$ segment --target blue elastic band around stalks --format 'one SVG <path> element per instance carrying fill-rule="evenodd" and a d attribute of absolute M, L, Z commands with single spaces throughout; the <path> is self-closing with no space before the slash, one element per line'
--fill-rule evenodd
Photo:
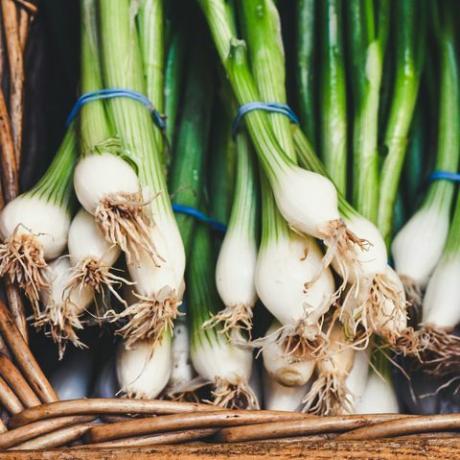
<path fill-rule="evenodd" d="M 198 210 L 192 207 L 175 203 L 172 206 L 174 212 L 184 214 L 193 217 L 197 220 L 201 222 L 205 223 L 215 230 L 220 232 L 225 233 L 227 229 L 226 225 L 210 217 Z"/>
<path fill-rule="evenodd" d="M 429 177 L 429 181 L 445 180 L 447 181 L 456 182 L 460 182 L 460 173 L 456 173 L 447 171 L 441 171 L 437 170 L 439 171 L 434 171 Z"/>
<path fill-rule="evenodd" d="M 144 95 L 133 90 L 121 88 L 112 88 L 108 89 L 102 89 L 86 93 L 79 97 L 79 98 L 75 103 L 70 112 L 66 121 L 66 127 L 68 127 L 78 114 L 82 106 L 93 101 L 110 99 L 122 97 L 134 100 L 144 105 L 150 112 L 155 123 L 158 128 L 164 131 L 166 127 L 166 120 L 155 108 L 151 101 Z"/>
<path fill-rule="evenodd" d="M 289 118 L 292 123 L 299 124 L 299 119 L 293 111 L 288 105 L 280 103 L 272 102 L 268 103 L 262 102 L 256 101 L 258 102 L 251 102 L 243 105 L 238 108 L 237 113 L 232 125 L 232 133 L 235 138 L 242 118 L 248 113 L 255 110 L 262 110 L 267 112 L 278 113 L 282 114 Z"/>

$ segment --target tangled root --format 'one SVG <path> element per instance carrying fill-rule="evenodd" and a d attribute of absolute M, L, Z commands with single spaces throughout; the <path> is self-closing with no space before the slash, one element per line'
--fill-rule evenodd
<path fill-rule="evenodd" d="M 234 330 L 246 330 L 250 335 L 252 328 L 252 323 L 253 311 L 251 306 L 240 304 L 239 305 L 228 307 L 222 310 L 204 323 L 202 327 L 205 329 L 208 328 L 213 328 L 220 325 L 219 332 L 227 335 Z"/>
<path fill-rule="evenodd" d="M 211 394 L 213 398 L 212 403 L 213 405 L 230 409 L 260 409 L 259 403 L 255 394 L 247 382 L 239 381 L 235 383 L 231 383 L 223 379 L 217 378 L 215 382 L 215 387 Z"/>
<path fill-rule="evenodd" d="M 81 319 L 81 313 L 77 311 L 76 307 L 69 299 L 65 299 L 62 304 L 58 304 L 51 302 L 47 305 L 45 310 L 35 321 L 33 325 L 39 329 L 44 328 L 46 335 L 51 337 L 53 341 L 57 344 L 58 348 L 59 359 L 63 358 L 68 341 L 78 348 L 88 348 L 85 344 L 81 342 L 75 330 L 83 330 L 84 323 Z"/>
<path fill-rule="evenodd" d="M 403 284 L 407 303 L 409 310 L 409 318 L 415 326 L 418 322 L 420 314 L 420 308 L 422 304 L 423 295 L 421 287 L 414 280 L 407 276 L 403 275 L 399 275 L 400 279 Z"/>
<path fill-rule="evenodd" d="M 154 345 L 161 342 L 164 334 L 167 330 L 172 330 L 174 321 L 179 315 L 178 308 L 182 302 L 178 299 L 176 291 L 168 286 L 165 286 L 153 296 L 149 297 L 142 296 L 135 294 L 139 301 L 119 313 L 112 310 L 106 313 L 105 317 L 111 322 L 117 322 L 122 319 L 128 318 L 128 322 L 115 332 L 116 334 L 122 336 L 125 341 L 125 346 L 128 350 L 137 342 L 143 340 L 149 340 Z"/>
<path fill-rule="evenodd" d="M 345 381 L 345 377 L 329 374 L 325 375 L 319 375 L 313 384 L 310 390 L 302 402 L 303 404 L 302 412 L 306 412 L 318 415 L 339 415 L 353 413 L 353 403 L 352 396 L 347 387 Z"/>
<path fill-rule="evenodd" d="M 68 287 L 69 290 L 85 286 L 89 286 L 93 289 L 95 293 L 104 295 L 106 290 L 107 290 L 116 297 L 116 299 L 126 306 L 126 302 L 118 293 L 115 289 L 123 284 L 135 284 L 122 277 L 112 274 L 111 267 L 102 265 L 100 261 L 91 257 L 89 257 L 73 268 L 72 273 Z"/>
<path fill-rule="evenodd" d="M 327 249 L 322 261 L 321 270 L 319 274 L 306 284 L 306 289 L 318 279 L 322 271 L 329 267 L 334 258 L 338 266 L 337 272 L 343 280 L 336 293 L 336 297 L 340 296 L 348 282 L 350 269 L 355 271 L 355 279 L 359 277 L 361 269 L 357 261 L 357 250 L 362 251 L 367 251 L 371 244 L 366 240 L 360 238 L 349 230 L 342 218 L 328 222 L 320 231 L 324 243 Z"/>
<path fill-rule="evenodd" d="M 427 373 L 438 376 L 444 376 L 451 375 L 458 376 L 460 372 L 460 338 L 450 333 L 449 331 L 425 325 L 419 332 L 420 336 L 420 341 L 422 345 L 422 357 L 423 367 Z"/>
<path fill-rule="evenodd" d="M 251 344 L 262 351 L 266 346 L 274 343 L 283 347 L 285 353 L 292 356 L 298 360 L 310 359 L 314 357 L 318 358 L 322 356 L 326 349 L 328 339 L 328 335 L 322 331 L 322 327 L 323 317 L 321 321 L 314 325 L 304 320 L 299 321 L 296 326 L 290 325 L 284 325 L 272 333 L 264 337 L 254 340 Z"/>
<path fill-rule="evenodd" d="M 0 276 L 8 275 L 12 283 L 18 285 L 25 293 L 31 304 L 35 318 L 41 317 L 39 300 L 40 296 L 40 291 L 44 289 L 49 289 L 49 284 L 46 278 L 45 273 L 47 266 L 44 256 L 43 249 L 38 241 L 33 235 L 27 234 L 20 234 L 16 233 L 4 243 L 0 245 Z"/>
<path fill-rule="evenodd" d="M 158 253 L 151 237 L 151 232 L 152 224 L 145 210 L 145 204 L 141 193 L 118 193 L 107 195 L 100 201 L 95 213 L 95 219 L 102 231 L 106 240 L 114 244 L 117 244 L 126 255 L 129 263 L 135 261 L 140 261 L 140 255 L 141 251 L 145 251 L 152 259 L 155 265 L 159 266 L 164 260 Z"/>
<path fill-rule="evenodd" d="M 404 291 L 385 274 L 377 274 L 371 279 L 361 281 L 361 287 L 358 292 L 357 286 L 352 286 L 345 297 L 340 313 L 340 319 L 344 325 L 347 336 L 353 338 L 356 344 L 360 344 L 364 349 L 368 345 L 371 335 L 375 333 L 394 345 L 401 338 L 400 343 L 408 345 L 407 340 L 412 333 L 414 341 L 416 336 L 407 327 L 407 303 L 404 295 Z M 406 343 L 402 338 L 405 337 Z"/>

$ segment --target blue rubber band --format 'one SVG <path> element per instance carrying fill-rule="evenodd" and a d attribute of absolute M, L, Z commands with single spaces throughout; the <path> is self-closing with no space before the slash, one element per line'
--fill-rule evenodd
<path fill-rule="evenodd" d="M 435 171 L 428 177 L 429 181 L 445 180 L 453 182 L 460 182 L 460 173 L 455 173 L 447 171 L 441 171 L 437 170 L 439 171 Z"/>
<path fill-rule="evenodd" d="M 78 100 L 75 103 L 70 112 L 66 121 L 66 127 L 68 127 L 78 114 L 82 106 L 93 101 L 111 99 L 121 97 L 129 98 L 143 104 L 150 112 L 157 127 L 163 131 L 166 129 L 166 120 L 155 108 L 151 101 L 144 95 L 133 90 L 121 88 L 111 88 L 109 89 L 102 89 L 86 93 L 80 96 Z"/>
<path fill-rule="evenodd" d="M 261 110 L 269 112 L 278 113 L 282 114 L 289 118 L 292 123 L 299 124 L 299 119 L 293 111 L 288 105 L 274 102 L 268 103 L 256 101 L 257 102 L 251 102 L 243 105 L 238 108 L 237 113 L 232 125 L 232 133 L 235 138 L 242 118 L 248 113 L 255 110 Z"/>
<path fill-rule="evenodd" d="M 204 223 L 208 224 L 210 227 L 219 232 L 225 233 L 227 229 L 226 225 L 210 217 L 198 210 L 192 207 L 175 203 L 172 206 L 174 212 L 184 214 L 193 217 L 197 220 Z"/>

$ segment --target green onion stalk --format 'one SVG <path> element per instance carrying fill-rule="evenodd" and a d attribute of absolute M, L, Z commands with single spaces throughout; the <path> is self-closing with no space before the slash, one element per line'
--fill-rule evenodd
<path fill-rule="evenodd" d="M 403 284 L 397 275 L 389 266 L 387 261 L 388 257 L 385 244 L 381 234 L 373 224 L 358 213 L 346 200 L 343 195 L 339 194 L 339 206 L 340 212 L 348 227 L 352 229 L 359 228 L 366 239 L 361 243 L 368 245 L 367 250 L 356 254 L 358 265 L 363 267 L 359 277 L 352 271 L 347 281 L 349 284 L 341 301 L 340 319 L 344 325 L 347 338 L 352 341 L 358 348 L 366 348 L 373 333 L 380 336 L 392 347 L 396 350 L 406 354 L 414 352 L 420 345 L 412 328 L 407 327 L 407 304 Z M 310 144 L 300 129 L 296 127 L 294 135 L 296 150 L 301 165 L 309 169 L 325 174 L 325 167 L 315 155 Z M 338 274 L 342 270 L 335 259 L 332 263 Z M 343 280 L 340 290 L 346 289 Z"/>
<path fill-rule="evenodd" d="M 379 198 L 378 122 L 379 99 L 385 48 L 389 25 L 389 0 L 381 0 L 375 4 L 373 0 L 350 0 L 345 3 L 347 11 L 348 29 L 348 46 L 350 77 L 352 92 L 352 101 L 354 114 L 353 129 L 353 187 L 352 202 L 357 211 L 372 222 L 377 222 L 377 213 Z"/>
<path fill-rule="evenodd" d="M 316 39 L 317 19 L 317 4 L 316 0 L 298 0 L 296 3 L 296 14 L 297 22 L 295 43 L 296 53 L 296 75 L 297 101 L 301 123 L 301 127 L 314 147 L 316 144 L 316 129 L 315 122 L 316 118 L 315 91 L 315 74 L 314 70 L 316 55 L 315 51 L 317 46 Z"/>
<path fill-rule="evenodd" d="M 396 72 L 391 106 L 385 134 L 384 144 L 386 153 L 381 172 L 378 215 L 378 226 L 388 244 L 392 235 L 393 212 L 396 200 L 397 192 L 408 143 L 408 137 L 419 89 L 425 41 L 425 9 L 410 0 L 402 0 L 395 4 L 396 50 L 395 59 Z"/>
<path fill-rule="evenodd" d="M 410 140 L 406 155 L 403 173 L 403 178 L 401 182 L 403 189 L 406 207 L 411 216 L 416 211 L 420 201 L 423 182 L 426 178 L 427 162 L 428 150 L 426 144 L 427 142 L 425 118 L 425 114 L 420 103 L 417 104 L 411 128 Z"/>
<path fill-rule="evenodd" d="M 175 31 L 169 46 L 166 59 L 165 72 L 164 98 L 165 100 L 165 116 L 167 121 L 166 132 L 166 138 L 171 149 L 174 149 L 174 143 L 176 138 L 175 134 L 181 96 L 184 84 L 185 50 L 185 35 L 179 31 Z"/>
<path fill-rule="evenodd" d="M 231 213 L 227 229 L 218 255 L 215 275 L 217 291 L 225 306 L 206 326 L 211 326 L 221 324 L 222 333 L 230 335 L 234 329 L 242 328 L 250 334 L 252 327 L 252 312 L 257 299 L 254 282 L 258 240 L 258 210 L 257 175 L 255 164 L 248 137 L 245 132 L 239 132 L 236 137 L 236 174 Z"/>
<path fill-rule="evenodd" d="M 119 246 L 130 261 L 138 261 L 142 251 L 147 252 L 154 262 L 158 263 L 158 255 L 150 234 L 152 226 L 151 218 L 148 214 L 138 175 L 137 151 L 124 143 L 115 119 L 108 113 L 111 123 L 106 122 L 108 104 L 96 99 L 81 108 L 81 157 L 76 168 L 74 178 L 74 186 L 77 197 L 83 208 L 93 216 L 98 226 L 110 243 Z M 102 68 L 101 60 L 105 41 L 97 33 L 97 4 L 95 0 L 88 0 L 83 20 L 88 30 L 88 46 L 84 48 L 82 72 L 82 93 L 112 88 L 135 89 L 130 87 L 127 82 L 103 81 L 101 76 L 103 72 L 107 78 L 107 70 Z M 141 105 L 125 98 L 119 98 L 109 101 L 110 106 Z M 139 79 L 143 78 L 140 72 Z"/>
<path fill-rule="evenodd" d="M 137 397 L 156 397 L 168 382 L 171 370 L 171 331 L 182 299 L 185 256 L 182 240 L 174 217 L 166 184 L 161 138 L 148 110 L 136 101 L 126 98 L 115 98 L 108 101 L 108 108 L 125 154 L 136 167 L 142 192 L 139 203 L 147 216 L 150 225 L 144 226 L 150 247 L 137 246 L 136 256 L 127 260 L 130 276 L 136 284 L 137 300 L 113 319 L 127 319 L 126 323 L 116 332 L 124 338 L 119 350 L 117 365 L 118 376 L 124 393 Z M 136 18 L 144 24 L 158 24 L 163 8 L 153 8 L 149 1 L 135 3 L 125 0 L 114 3 L 107 0 L 99 0 L 101 43 L 105 84 L 109 87 L 129 89 L 160 98 L 151 102 L 159 111 L 163 109 L 163 96 L 162 79 L 154 76 L 163 72 L 163 62 L 150 54 L 155 52 L 145 45 L 149 32 L 141 25 L 139 37 L 136 28 Z M 144 73 L 143 62 L 156 62 L 158 66 L 147 66 Z M 156 46 L 164 46 L 161 40 Z M 151 87 L 147 91 L 146 80 Z"/>
<path fill-rule="evenodd" d="M 445 180 L 431 181 L 421 206 L 418 210 L 398 233 L 392 242 L 392 251 L 396 270 L 404 283 L 409 301 L 415 306 L 420 305 L 423 291 L 426 287 L 432 273 L 441 257 L 448 233 L 451 209 L 455 193 L 455 183 Z M 443 9 L 444 14 L 442 25 L 438 32 L 438 37 L 440 74 L 439 113 L 437 147 L 435 170 L 456 173 L 458 169 L 460 151 L 458 133 L 460 129 L 459 78 L 459 68 L 458 47 L 455 42 L 453 23 L 451 16 L 453 13 L 447 2 Z"/>
<path fill-rule="evenodd" d="M 191 337 L 191 356 L 193 365 L 199 376 L 197 380 L 200 384 L 212 384 L 212 404 L 232 408 L 258 408 L 259 404 L 256 396 L 249 385 L 253 365 L 252 353 L 239 329 L 235 328 L 228 334 L 222 334 L 221 324 L 209 325 L 209 321 L 218 313 L 220 301 L 214 280 L 215 268 L 215 254 L 213 240 L 210 229 L 206 224 L 198 223 L 195 230 L 187 272 L 187 292 L 189 325 Z M 211 201 L 220 201 L 220 197 L 212 196 Z M 195 389 L 197 384 L 191 381 L 191 388 Z"/>
<path fill-rule="evenodd" d="M 184 104 L 179 123 L 169 181 L 171 195 L 176 204 L 188 206 L 195 209 L 199 208 L 205 180 L 205 166 L 210 134 L 210 124 L 212 112 L 213 92 L 208 89 L 212 87 L 212 80 L 206 56 L 201 46 L 195 46 L 190 57 L 195 65 L 189 69 L 185 90 Z M 189 333 L 185 315 L 176 318 L 174 329 L 173 346 L 173 369 L 165 393 L 168 398 L 176 399 L 193 399 L 193 388 L 190 388 L 194 373 L 190 363 L 190 352 Z M 196 221 L 194 217 L 178 213 L 176 218 L 188 259 L 191 252 Z M 181 307 L 182 313 L 187 313 L 184 303 Z"/>
<path fill-rule="evenodd" d="M 339 191 L 346 196 L 347 186 L 347 113 L 346 80 L 344 60 L 344 43 L 343 32 L 344 18 L 342 4 L 340 0 L 321 1 L 321 13 L 322 17 L 321 28 L 325 31 L 321 46 L 320 83 L 319 87 L 320 99 L 320 122 L 321 144 L 320 153 L 327 171 Z"/>
<path fill-rule="evenodd" d="M 321 327 L 323 316 L 329 309 L 333 301 L 335 286 L 330 269 L 322 267 L 322 253 L 313 238 L 292 231 L 275 206 L 272 193 L 264 180 L 262 191 L 265 209 L 264 214 L 271 216 L 262 220 L 263 238 L 259 252 L 256 275 L 256 283 L 260 298 L 269 310 L 281 324 L 281 328 L 262 341 L 262 345 L 269 343 L 286 344 L 288 354 L 294 350 L 297 357 L 308 357 L 313 350 L 318 351 L 323 338 Z M 280 30 L 280 18 L 272 0 L 250 0 L 241 3 L 241 14 L 247 40 L 251 64 L 256 80 L 259 92 L 264 101 L 286 103 L 284 59 Z M 274 113 L 269 115 L 272 128 L 280 145 L 292 161 L 296 161 L 291 122 L 286 116 Z M 279 270 L 284 274 L 277 274 L 275 266 L 278 262 L 284 264 L 285 268 Z M 302 253 L 309 255 L 302 257 Z"/>
<path fill-rule="evenodd" d="M 347 284 L 350 284 L 342 309 L 342 318 L 345 323 L 348 335 L 357 340 L 366 343 L 375 328 L 383 334 L 389 335 L 393 344 L 394 328 L 400 329 L 404 323 L 405 301 L 401 294 L 402 292 L 401 284 L 387 264 L 387 252 L 381 235 L 374 225 L 351 208 L 339 192 L 338 207 L 347 226 L 351 231 L 348 236 L 353 242 L 353 247 L 349 249 L 352 256 L 352 262 L 340 257 L 335 257 L 332 263 L 337 272 L 342 276 L 343 280 L 335 295 L 342 292 Z M 259 69 L 257 82 L 260 92 L 266 99 L 284 102 L 284 61 L 280 44 L 274 40 L 270 41 L 270 27 L 261 22 L 264 15 L 272 17 L 271 21 L 276 24 L 277 13 L 270 2 L 265 2 L 265 8 L 262 7 L 264 2 L 260 1 L 245 2 L 246 13 L 245 17 L 246 29 L 252 31 L 248 36 L 248 47 L 250 54 L 252 69 Z M 271 120 L 278 133 L 277 138 L 285 154 L 290 152 L 290 145 L 285 139 L 292 141 L 292 133 L 301 133 L 299 128 L 288 125 L 276 125 L 279 119 L 272 116 Z M 391 302 L 393 306 L 394 316 L 398 318 L 397 326 L 386 327 L 382 311 L 382 305 Z M 301 156 L 309 153 L 315 163 L 320 163 L 308 143 L 306 147 L 303 143 L 301 147 L 305 152 L 296 154 Z M 304 281 L 307 290 L 312 288 L 317 278 L 311 275 Z M 304 167 L 327 177 L 324 167 L 312 168 L 305 162 Z M 257 34 L 253 30 L 258 30 L 261 37 L 257 40 L 252 37 Z M 313 324 L 317 323 L 319 316 L 312 315 Z M 324 314 L 327 308 L 318 308 L 314 309 Z M 322 273 L 324 263 L 318 267 L 318 274 Z M 303 322 L 297 316 L 296 321 Z M 376 290 L 380 296 L 374 295 Z M 260 299 L 264 300 L 259 292 Z M 293 326 L 291 321 L 289 328 Z"/>
<path fill-rule="evenodd" d="M 261 301 L 279 323 L 276 329 L 271 328 L 264 338 L 254 341 L 264 351 L 264 366 L 282 383 L 292 374 L 292 366 L 296 368 L 295 373 L 301 375 L 302 381 L 296 380 L 296 384 L 303 384 L 307 382 L 315 368 L 308 365 L 318 355 L 322 353 L 327 338 L 322 329 L 324 318 L 332 306 L 335 296 L 335 282 L 330 269 L 321 270 L 322 260 L 322 253 L 314 238 L 299 234 L 292 230 L 280 214 L 276 206 L 273 194 L 266 179 L 262 176 L 261 184 L 262 210 L 262 232 L 256 268 L 255 281 L 257 293 Z M 276 363 L 284 362 L 282 366 Z"/>
<path fill-rule="evenodd" d="M 279 131 L 274 129 L 273 124 L 274 117 L 262 111 L 252 111 L 245 116 L 246 125 L 260 162 L 272 188 L 278 208 L 291 227 L 303 234 L 309 235 L 324 241 L 328 249 L 326 260 L 332 259 L 334 255 L 345 260 L 359 244 L 340 218 L 337 206 L 337 192 L 331 181 L 322 175 L 300 168 L 282 145 Z M 246 43 L 235 36 L 231 14 L 224 0 L 200 0 L 200 4 L 205 15 L 212 34 L 215 45 L 239 105 L 260 100 L 261 96 L 257 88 L 249 67 L 246 51 Z M 311 196 L 316 196 L 318 200 L 310 200 Z"/>
<path fill-rule="evenodd" d="M 51 164 L 40 180 L 27 192 L 23 193 L 11 201 L 3 208 L 0 214 L 0 233 L 1 237 L 0 252 L 0 276 L 6 276 L 10 282 L 20 287 L 28 298 L 32 307 L 34 319 L 39 320 L 43 313 L 40 306 L 40 297 L 46 294 L 50 289 L 49 281 L 46 275 L 49 262 L 63 254 L 67 244 L 67 238 L 71 217 L 72 177 L 77 157 L 77 143 L 74 122 L 69 127 L 59 148 Z"/>
<path fill-rule="evenodd" d="M 46 309 L 37 324 L 46 327 L 54 341 L 58 344 L 60 357 L 62 357 L 68 340 L 78 347 L 82 346 L 76 331 L 83 328 L 85 322 L 82 317 L 92 302 L 96 294 L 100 294 L 104 304 L 106 292 L 112 293 L 118 300 L 122 301 L 114 287 L 124 281 L 122 277 L 114 274 L 110 269 L 120 255 L 120 248 L 106 239 L 93 216 L 82 208 L 73 219 L 68 232 L 68 240 L 67 244 L 69 257 L 52 263 L 48 275 L 50 282 L 50 292 L 42 299 Z M 90 0 L 81 1 L 81 87 L 83 94 L 103 88 L 98 44 L 95 1 Z M 112 152 L 116 155 L 120 153 L 120 143 L 113 137 L 113 129 L 108 121 L 106 111 L 102 101 L 97 100 L 82 106 L 80 117 L 80 145 L 83 156 L 92 151 L 102 155 Z"/>
<path fill-rule="evenodd" d="M 457 377 L 460 367 L 460 338 L 453 334 L 454 329 L 460 322 L 459 306 L 460 302 L 460 290 L 458 286 L 460 271 L 460 196 L 458 196 L 455 210 L 445 246 L 441 257 L 428 283 L 423 301 L 421 328 L 420 332 L 424 346 L 423 356 L 424 366 L 429 372 L 436 375 Z"/>

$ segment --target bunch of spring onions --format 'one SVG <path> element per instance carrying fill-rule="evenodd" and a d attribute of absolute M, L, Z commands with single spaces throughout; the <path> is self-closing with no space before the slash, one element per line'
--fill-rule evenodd
<path fill-rule="evenodd" d="M 173 0 L 81 0 L 81 96 L 93 95 L 78 107 L 52 164 L 37 185 L 7 205 L 0 215 L 0 272 L 22 288 L 31 304 L 35 325 L 52 337 L 62 358 L 67 342 L 84 348 L 79 331 L 94 323 L 107 326 L 117 339 L 116 351 L 97 379 L 97 394 L 198 401 L 230 408 L 290 410 L 325 415 L 399 411 L 392 378 L 401 356 L 438 378 L 457 379 L 460 365 L 460 339 L 454 333 L 460 319 L 460 291 L 455 287 L 460 271 L 460 201 L 454 180 L 423 181 L 433 169 L 444 174 L 458 174 L 460 147 L 460 104 L 458 38 L 454 25 L 454 3 L 449 0 L 417 3 L 411 0 L 302 0 L 290 5 L 272 0 L 200 0 L 183 7 L 192 26 L 186 26 L 172 14 Z M 89 372 L 72 378 L 65 360 L 56 381 L 75 381 L 76 394 L 88 394 Z M 283 34 L 282 25 L 296 18 L 293 36 Z M 439 75 L 429 75 L 425 61 L 438 63 Z M 257 101 L 259 109 L 245 111 L 231 126 L 238 111 Z M 435 139 L 436 149 L 429 149 L 421 139 Z M 299 112 L 300 120 L 287 108 L 290 103 Z M 428 119 L 432 133 L 423 132 Z M 409 207 L 415 214 L 403 217 Z"/>

